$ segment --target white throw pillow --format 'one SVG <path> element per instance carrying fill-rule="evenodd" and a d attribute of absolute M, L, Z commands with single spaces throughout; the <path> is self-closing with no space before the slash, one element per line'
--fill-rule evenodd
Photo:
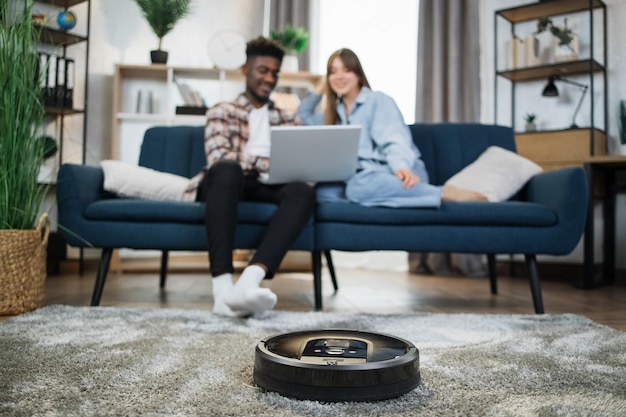
<path fill-rule="evenodd" d="M 486 196 L 490 202 L 497 202 L 507 200 L 520 190 L 532 176 L 542 172 L 542 168 L 532 161 L 513 152 L 497 146 L 490 146 L 473 162 L 449 179 L 446 184 L 479 192 Z"/>
<path fill-rule="evenodd" d="M 182 201 L 184 192 L 188 185 L 190 180 L 185 177 L 163 172 L 121 161 L 115 160 L 103 160 L 101 164 L 104 174 L 104 189 L 123 197 L 130 197 L 154 200 Z"/>

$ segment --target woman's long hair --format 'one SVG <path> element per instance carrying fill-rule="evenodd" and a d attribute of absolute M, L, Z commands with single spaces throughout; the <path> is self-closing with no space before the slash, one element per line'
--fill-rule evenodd
<path fill-rule="evenodd" d="M 335 58 L 339 58 L 348 70 L 355 73 L 359 80 L 359 87 L 370 87 L 369 83 L 363 69 L 359 59 L 353 51 L 347 48 L 343 48 L 334 52 L 329 58 L 327 63 L 326 86 L 326 107 L 324 115 L 325 124 L 333 125 L 336 124 L 339 117 L 336 110 L 336 103 L 340 99 L 335 92 L 331 89 L 328 81 L 328 77 L 331 71 L 332 63 Z"/>

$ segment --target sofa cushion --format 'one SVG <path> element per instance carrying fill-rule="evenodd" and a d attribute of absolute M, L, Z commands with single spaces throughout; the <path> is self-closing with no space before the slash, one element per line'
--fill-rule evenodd
<path fill-rule="evenodd" d="M 524 226 L 550 226 L 558 223 L 556 212 L 548 207 L 535 203 L 515 201 L 507 201 L 498 203 L 470 202 L 443 202 L 439 208 L 400 208 L 366 207 L 353 203 L 331 203 L 318 205 L 316 216 L 316 222 L 327 222 L 375 225 L 452 225 L 511 226 L 515 225 Z"/>
<path fill-rule="evenodd" d="M 183 200 L 183 195 L 189 183 L 189 179 L 185 177 L 140 166 L 117 160 L 102 160 L 101 164 L 104 174 L 104 190 L 123 197 L 139 198 L 151 200 L 178 201 Z"/>
<path fill-rule="evenodd" d="M 528 181 L 531 177 L 543 171 L 541 167 L 532 161 L 516 153 L 497 146 L 489 146 L 477 159 L 447 180 L 445 184 L 480 192 L 491 202 L 505 201 L 517 193 Z"/>

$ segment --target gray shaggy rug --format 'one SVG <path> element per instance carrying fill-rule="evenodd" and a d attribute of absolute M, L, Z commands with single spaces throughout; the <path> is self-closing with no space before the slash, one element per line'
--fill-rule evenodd
<path fill-rule="evenodd" d="M 50 306 L 0 322 L 0 415 L 19 416 L 447 416 L 626 416 L 626 333 L 603 326 L 577 315 L 499 315 L 429 314 L 376 315 L 372 314 L 274 311 L 246 319 L 233 319 L 216 316 L 207 311 Z M 420 351 L 422 382 L 416 389 L 398 398 L 376 402 L 329 403 L 291 399 L 262 389 L 254 384 L 252 376 L 256 344 L 263 338 L 284 332 L 325 328 L 341 328 L 390 334 L 412 341 Z"/>

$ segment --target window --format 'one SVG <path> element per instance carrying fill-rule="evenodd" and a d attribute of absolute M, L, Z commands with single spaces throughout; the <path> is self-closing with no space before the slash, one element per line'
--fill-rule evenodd
<path fill-rule="evenodd" d="M 311 3 L 311 40 L 309 44 L 311 56 L 311 72 L 325 74 L 328 57 L 337 49 L 345 47 L 350 48 L 358 55 L 373 90 L 381 91 L 393 97 L 400 109 L 407 124 L 415 123 L 415 110 L 419 0 L 318 0 Z M 408 270 L 407 252 L 394 251 L 340 252 L 333 251 L 334 266 L 347 267 L 360 267 L 376 270 L 381 269 L 403 271 Z"/>
<path fill-rule="evenodd" d="M 400 108 L 406 123 L 413 123 L 415 119 L 415 107 L 419 0 L 320 0 L 312 2 L 312 20 L 311 41 L 309 45 L 311 49 L 311 72 L 325 74 L 327 59 L 336 50 L 343 47 L 350 48 L 359 56 L 372 89 L 384 92 L 393 97 Z"/>

